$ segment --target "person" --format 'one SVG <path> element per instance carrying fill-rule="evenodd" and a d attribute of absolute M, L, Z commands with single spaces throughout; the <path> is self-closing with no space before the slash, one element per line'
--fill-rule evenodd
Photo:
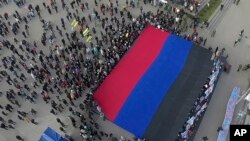
<path fill-rule="evenodd" d="M 24 140 L 21 136 L 17 135 L 16 134 L 16 139 L 20 141 L 24 141 Z"/>
<path fill-rule="evenodd" d="M 8 128 L 14 129 L 16 128 L 12 125 L 10 124 L 9 123 Z"/>
<path fill-rule="evenodd" d="M 88 10 L 89 10 L 88 4 L 89 3 L 85 2 L 85 5 Z"/>
<path fill-rule="evenodd" d="M 61 126 L 65 127 L 65 124 L 58 118 L 56 118 L 56 121 L 61 124 Z"/>
<path fill-rule="evenodd" d="M 23 30 L 22 35 L 25 37 L 23 38 L 27 38 L 26 34 Z"/>
<path fill-rule="evenodd" d="M 9 118 L 8 123 L 11 124 L 15 125 L 17 123 L 12 120 L 10 119 Z"/>
<path fill-rule="evenodd" d="M 65 133 L 65 138 L 66 138 L 70 141 L 74 141 L 74 140 L 70 135 L 66 134 Z"/>
<path fill-rule="evenodd" d="M 38 122 L 35 121 L 35 119 L 31 119 L 31 123 L 36 124 L 34 125 L 38 125 Z"/>
<path fill-rule="evenodd" d="M 9 17 L 8 13 L 4 13 L 4 16 L 7 21 Z"/>
<path fill-rule="evenodd" d="M 242 29 L 240 33 L 240 36 L 242 36 L 244 32 L 244 29 Z"/>
<path fill-rule="evenodd" d="M 241 42 L 243 36 L 240 36 L 237 41 L 237 42 Z"/>
<path fill-rule="evenodd" d="M 54 115 L 58 115 L 57 114 L 54 110 L 55 109 L 51 109 L 50 112 L 51 113 Z M 47 101 L 46 99 L 46 103 L 49 103 Z"/>
<path fill-rule="evenodd" d="M 235 40 L 234 44 L 234 48 L 235 46 L 238 42 L 238 40 Z"/>
<path fill-rule="evenodd" d="M 208 141 L 208 137 L 206 136 L 205 135 L 202 139 L 204 140 L 202 141 Z"/>
<path fill-rule="evenodd" d="M 54 8 L 56 12 L 57 14 L 58 12 L 58 8 L 55 4 Z"/>
<path fill-rule="evenodd" d="M 31 107 L 31 111 L 32 115 L 36 115 L 37 113 L 37 111 L 32 108 Z"/>
<path fill-rule="evenodd" d="M 216 33 L 216 30 L 212 30 L 214 31 L 212 32 L 211 37 L 214 37 Z"/>
<path fill-rule="evenodd" d="M 220 125 L 217 129 L 217 132 L 223 131 L 222 125 L 221 127 Z"/>
<path fill-rule="evenodd" d="M 203 46 L 205 46 L 207 41 L 207 37 L 203 42 Z"/>
<path fill-rule="evenodd" d="M 3 119 L 0 115 L 0 121 L 3 123 L 5 123 L 4 117 Z"/>
<path fill-rule="evenodd" d="M 220 9 L 222 11 L 224 7 L 224 4 L 221 4 Z"/>
<path fill-rule="evenodd" d="M 241 0 L 237 0 L 236 4 L 238 7 L 238 5 L 240 1 Z"/>
<path fill-rule="evenodd" d="M 59 127 L 60 131 L 64 132 L 65 134 L 66 132 L 66 131 L 63 127 Z"/>
<path fill-rule="evenodd" d="M 143 10 L 143 9 L 142 5 L 140 8 L 141 14 Z"/>
<path fill-rule="evenodd" d="M 81 3 L 80 6 L 81 11 L 83 12 L 84 8 L 85 10 L 84 3 Z"/>
<path fill-rule="evenodd" d="M 46 8 L 46 5 L 44 1 L 43 4 L 44 8 Z"/>
<path fill-rule="evenodd" d="M 0 127 L 3 129 L 8 130 L 8 127 L 3 123 L 1 123 Z"/>
<path fill-rule="evenodd" d="M 94 0 L 95 6 L 98 6 L 97 0 Z"/>
<path fill-rule="evenodd" d="M 48 4 L 47 9 L 49 14 L 51 15 L 52 13 L 50 8 Z"/>

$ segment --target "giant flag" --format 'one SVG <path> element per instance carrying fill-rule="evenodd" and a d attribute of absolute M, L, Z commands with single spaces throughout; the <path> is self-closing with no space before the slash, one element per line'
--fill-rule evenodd
<path fill-rule="evenodd" d="M 173 34 L 163 31 L 152 26 L 147 26 L 143 31 L 134 45 L 120 61 L 106 78 L 94 94 L 95 99 L 101 107 L 106 117 L 119 126 L 139 137 L 143 136 L 153 117 L 170 88 L 182 70 L 192 47 L 192 43 Z"/>

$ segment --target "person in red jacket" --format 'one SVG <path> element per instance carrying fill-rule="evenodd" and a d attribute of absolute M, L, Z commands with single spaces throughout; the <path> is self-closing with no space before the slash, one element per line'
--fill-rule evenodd
<path fill-rule="evenodd" d="M 84 3 L 81 3 L 80 5 L 80 9 L 83 11 L 85 8 Z"/>

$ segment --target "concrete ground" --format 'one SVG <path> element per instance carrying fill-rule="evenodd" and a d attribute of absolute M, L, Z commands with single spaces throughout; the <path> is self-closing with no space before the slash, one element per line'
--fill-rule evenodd
<path fill-rule="evenodd" d="M 203 136 L 207 136 L 209 139 L 209 141 L 215 141 L 218 135 L 217 130 L 218 126 L 221 126 L 223 122 L 225 114 L 226 106 L 232 90 L 236 85 L 242 89 L 240 90 L 246 90 L 248 85 L 249 71 L 244 71 L 236 72 L 239 64 L 245 65 L 250 63 L 250 57 L 248 54 L 250 50 L 250 20 L 249 16 L 250 8 L 250 0 L 241 0 L 238 6 L 231 4 L 226 10 L 223 14 L 213 14 L 216 15 L 220 15 L 220 17 L 216 18 L 218 25 L 208 29 L 202 32 L 208 39 L 207 43 L 207 47 L 212 46 L 214 49 L 217 45 L 220 49 L 225 47 L 226 52 L 229 56 L 228 61 L 232 66 L 230 73 L 222 73 L 222 74 L 217 85 L 213 96 L 200 126 L 195 138 L 195 141 L 201 141 Z M 234 47 L 233 45 L 235 40 L 237 40 L 242 29 L 244 29 L 244 36 L 247 36 L 249 38 L 243 38 L 241 42 Z M 216 30 L 216 34 L 214 38 L 211 38 L 211 30 Z M 242 104 L 243 103 L 239 103 L 236 107 L 235 115 L 237 113 Z M 233 121 L 235 123 L 235 117 Z M 222 12 L 218 10 L 217 12 Z"/>

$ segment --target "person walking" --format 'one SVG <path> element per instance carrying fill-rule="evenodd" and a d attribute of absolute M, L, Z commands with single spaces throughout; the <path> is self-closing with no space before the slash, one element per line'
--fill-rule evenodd
<path fill-rule="evenodd" d="M 118 8 L 119 4 L 118 0 L 116 0 L 116 5 Z"/>
<path fill-rule="evenodd" d="M 8 128 L 14 129 L 16 128 L 12 125 L 10 124 L 9 123 Z"/>
<path fill-rule="evenodd" d="M 8 20 L 9 16 L 8 13 L 4 13 L 4 16 L 5 20 Z"/>
<path fill-rule="evenodd" d="M 203 141 L 208 141 L 208 137 L 207 136 L 203 136 L 205 137 L 202 137 Z"/>
<path fill-rule="evenodd" d="M 203 42 L 203 46 L 205 46 L 206 45 L 207 37 Z"/>
<path fill-rule="evenodd" d="M 83 12 L 83 11 L 85 7 L 84 8 L 84 3 L 81 3 L 80 6 L 81 11 Z"/>
<path fill-rule="evenodd" d="M 25 37 L 23 38 L 27 38 L 27 36 L 25 32 L 23 30 L 22 35 Z"/>
<path fill-rule="evenodd" d="M 242 36 L 244 32 L 244 29 L 242 29 L 240 33 L 240 36 Z"/>
<path fill-rule="evenodd" d="M 223 131 L 222 125 L 221 127 L 220 125 L 217 129 L 217 132 Z"/>
<path fill-rule="evenodd" d="M 60 123 L 61 126 L 64 127 L 65 127 L 65 124 L 58 118 L 56 118 L 56 120 L 59 124 Z"/>
<path fill-rule="evenodd" d="M 35 121 L 35 119 L 31 119 L 31 123 L 36 124 L 34 125 L 38 125 L 38 122 Z"/>
<path fill-rule="evenodd" d="M 29 34 L 29 27 L 26 23 L 25 28 L 25 30 L 28 36 Z"/>
<path fill-rule="evenodd" d="M 242 69 L 242 65 L 241 63 L 238 67 L 237 72 L 238 72 Z"/>
<path fill-rule="evenodd" d="M 20 141 L 24 141 L 24 140 L 21 136 L 17 135 L 16 134 L 16 139 Z"/>
<path fill-rule="evenodd" d="M 4 117 L 3 119 L 0 115 L 0 122 L 5 123 Z"/>
<path fill-rule="evenodd" d="M 220 9 L 222 11 L 224 7 L 224 4 L 221 4 Z"/>
<path fill-rule="evenodd" d="M 88 4 L 89 3 L 85 2 L 85 5 L 88 10 L 89 10 Z"/>
<path fill-rule="evenodd" d="M 59 127 L 60 131 L 64 132 L 65 134 L 66 132 L 66 131 L 63 127 Z"/>
<path fill-rule="evenodd" d="M 212 30 L 214 31 L 212 32 L 211 37 L 214 37 L 216 33 L 216 30 Z"/>
<path fill-rule="evenodd" d="M 141 5 L 140 9 L 141 15 L 143 11 L 143 7 Z"/>
<path fill-rule="evenodd" d="M 11 124 L 15 125 L 17 123 L 12 120 L 10 119 L 9 118 L 8 123 Z"/>
<path fill-rule="evenodd" d="M 48 13 L 51 15 L 52 14 L 51 10 L 49 6 L 47 6 Z"/>
<path fill-rule="evenodd" d="M 46 5 L 44 1 L 43 4 L 44 8 L 46 8 Z"/>
<path fill-rule="evenodd" d="M 234 48 L 235 46 L 238 42 L 238 40 L 235 40 L 234 44 Z"/>
<path fill-rule="evenodd" d="M 36 115 L 37 113 L 37 111 L 32 108 L 31 107 L 31 111 L 32 115 Z"/>
<path fill-rule="evenodd" d="M 237 0 L 236 3 L 237 7 L 238 5 L 240 1 L 241 0 Z"/>
<path fill-rule="evenodd" d="M 58 8 L 55 4 L 54 8 L 56 12 L 57 14 L 58 12 Z"/>
<path fill-rule="evenodd" d="M 8 127 L 3 123 L 1 123 L 0 127 L 3 129 L 8 130 Z"/>

